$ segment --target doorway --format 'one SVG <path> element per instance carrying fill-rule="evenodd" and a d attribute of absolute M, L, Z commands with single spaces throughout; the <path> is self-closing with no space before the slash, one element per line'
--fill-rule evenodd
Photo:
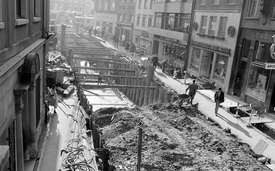
<path fill-rule="evenodd" d="M 246 66 L 247 66 L 247 62 L 241 61 L 241 62 L 237 70 L 235 81 L 233 93 L 233 95 L 240 98 L 241 94 L 241 90 L 243 85 L 243 81 L 245 76 Z"/>
<path fill-rule="evenodd" d="M 210 79 L 212 67 L 214 53 L 209 51 L 203 50 L 201 64 L 200 68 L 200 72 L 199 76 L 202 78 Z"/>
<path fill-rule="evenodd" d="M 158 55 L 159 41 L 154 40 L 153 43 L 153 51 L 152 49 L 153 54 L 157 54 Z"/>

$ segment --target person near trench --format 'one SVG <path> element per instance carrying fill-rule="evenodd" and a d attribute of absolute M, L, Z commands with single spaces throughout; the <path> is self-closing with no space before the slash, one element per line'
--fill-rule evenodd
<path fill-rule="evenodd" d="M 186 93 L 189 89 L 189 94 L 190 98 L 188 99 L 187 103 L 190 103 L 192 105 L 193 104 L 193 100 L 196 94 L 198 87 L 198 83 L 197 85 L 196 80 L 193 80 L 193 83 L 189 85 L 187 89 L 186 88 Z"/>
<path fill-rule="evenodd" d="M 215 114 L 217 117 L 218 111 L 220 104 L 224 102 L 224 92 L 223 92 L 221 87 L 220 86 L 214 95 L 214 100 L 216 105 L 215 106 Z"/>
<path fill-rule="evenodd" d="M 47 87 L 49 94 L 50 98 L 49 99 L 49 106 L 55 107 L 54 108 L 54 112 L 52 113 L 57 114 L 57 113 L 56 111 L 58 103 L 58 99 L 56 90 L 56 86 L 57 85 L 53 84 L 49 87 Z"/>

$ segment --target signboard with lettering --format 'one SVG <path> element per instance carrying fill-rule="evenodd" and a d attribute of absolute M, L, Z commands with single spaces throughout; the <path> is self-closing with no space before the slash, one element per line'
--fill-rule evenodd
<path fill-rule="evenodd" d="M 271 70 L 275 69 L 275 63 L 265 63 L 265 69 L 267 69 Z"/>
<path fill-rule="evenodd" d="M 207 44 L 205 43 L 194 41 L 192 41 L 191 44 L 199 47 L 205 48 L 211 50 L 220 52 L 228 54 L 231 54 L 231 49 L 219 46 Z"/>

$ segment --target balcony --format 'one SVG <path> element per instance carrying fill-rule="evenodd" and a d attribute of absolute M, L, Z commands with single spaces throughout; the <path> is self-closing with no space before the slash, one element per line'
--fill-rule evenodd
<path fill-rule="evenodd" d="M 187 43 L 188 41 L 188 39 L 189 33 L 181 32 L 170 30 L 166 30 L 164 29 L 151 27 L 150 29 L 149 27 L 149 32 L 154 34 L 163 36 L 169 38 L 178 40 L 183 41 Z"/>

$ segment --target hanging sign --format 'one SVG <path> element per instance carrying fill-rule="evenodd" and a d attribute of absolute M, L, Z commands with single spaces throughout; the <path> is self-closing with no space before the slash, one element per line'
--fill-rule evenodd
<path fill-rule="evenodd" d="M 265 69 L 274 70 L 275 68 L 275 63 L 265 63 Z"/>

